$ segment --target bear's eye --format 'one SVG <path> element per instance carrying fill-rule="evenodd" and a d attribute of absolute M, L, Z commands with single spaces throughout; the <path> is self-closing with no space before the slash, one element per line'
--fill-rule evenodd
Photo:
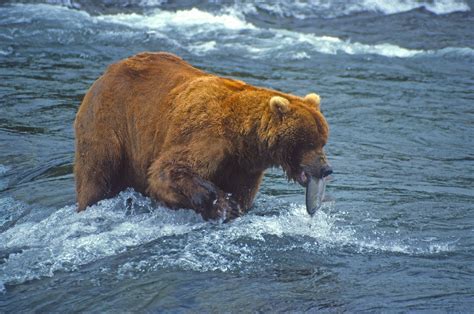
<path fill-rule="evenodd" d="M 306 145 L 307 148 L 311 150 L 313 150 L 317 148 L 317 146 L 316 142 L 312 141 L 308 141 Z"/>

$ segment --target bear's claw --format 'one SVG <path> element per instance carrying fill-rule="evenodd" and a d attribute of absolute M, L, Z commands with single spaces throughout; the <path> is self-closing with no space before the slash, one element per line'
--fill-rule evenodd
<path fill-rule="evenodd" d="M 226 223 L 232 220 L 241 216 L 243 212 L 239 204 L 228 194 L 224 196 L 220 196 L 213 204 L 212 213 L 210 219 L 215 219 Z"/>
<path fill-rule="evenodd" d="M 228 200 L 230 207 L 230 211 L 227 207 L 226 209 L 226 212 L 224 216 L 222 216 L 224 223 L 228 222 L 239 217 L 243 214 L 243 212 L 241 208 L 237 202 L 232 199 L 229 198 Z"/>

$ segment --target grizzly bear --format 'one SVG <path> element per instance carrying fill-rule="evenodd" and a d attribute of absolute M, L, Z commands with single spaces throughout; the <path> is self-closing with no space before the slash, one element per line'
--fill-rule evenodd
<path fill-rule="evenodd" d="M 310 94 L 303 98 L 269 89 L 256 87 L 237 80 L 216 76 L 197 69 L 173 54 L 160 52 L 139 54 L 109 66 L 105 73 L 94 83 L 85 96 L 75 119 L 75 172 L 78 212 L 103 199 L 112 197 L 127 187 L 131 187 L 171 208 L 188 208 L 200 213 L 204 219 L 232 219 L 241 215 L 251 207 L 265 170 L 270 167 L 281 166 L 289 178 L 307 187 L 311 179 L 318 180 L 332 173 L 323 150 L 328 138 L 328 124 L 319 109 L 319 95 Z"/>

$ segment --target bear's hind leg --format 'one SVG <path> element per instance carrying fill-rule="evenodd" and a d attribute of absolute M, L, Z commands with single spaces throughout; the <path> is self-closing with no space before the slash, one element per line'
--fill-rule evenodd
<path fill-rule="evenodd" d="M 75 164 L 74 169 L 76 184 L 76 192 L 78 204 L 77 212 L 85 210 L 89 206 L 94 204 L 101 200 L 115 196 L 124 187 L 120 179 L 122 167 L 122 161 L 120 149 L 114 145 L 95 144 L 88 142 L 86 143 L 78 141 L 76 149 Z"/>

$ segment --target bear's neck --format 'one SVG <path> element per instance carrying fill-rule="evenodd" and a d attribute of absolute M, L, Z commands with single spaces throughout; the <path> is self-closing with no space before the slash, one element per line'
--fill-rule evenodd
<path fill-rule="evenodd" d="M 269 109 L 268 100 L 271 96 L 266 92 L 259 95 L 238 95 L 229 98 L 232 108 L 228 117 L 225 127 L 229 129 L 229 139 L 235 146 L 242 166 L 247 167 L 253 167 L 255 171 L 262 171 L 270 167 L 279 166 L 283 166 L 282 157 L 282 152 L 278 149 L 271 126 L 274 118 Z"/>

